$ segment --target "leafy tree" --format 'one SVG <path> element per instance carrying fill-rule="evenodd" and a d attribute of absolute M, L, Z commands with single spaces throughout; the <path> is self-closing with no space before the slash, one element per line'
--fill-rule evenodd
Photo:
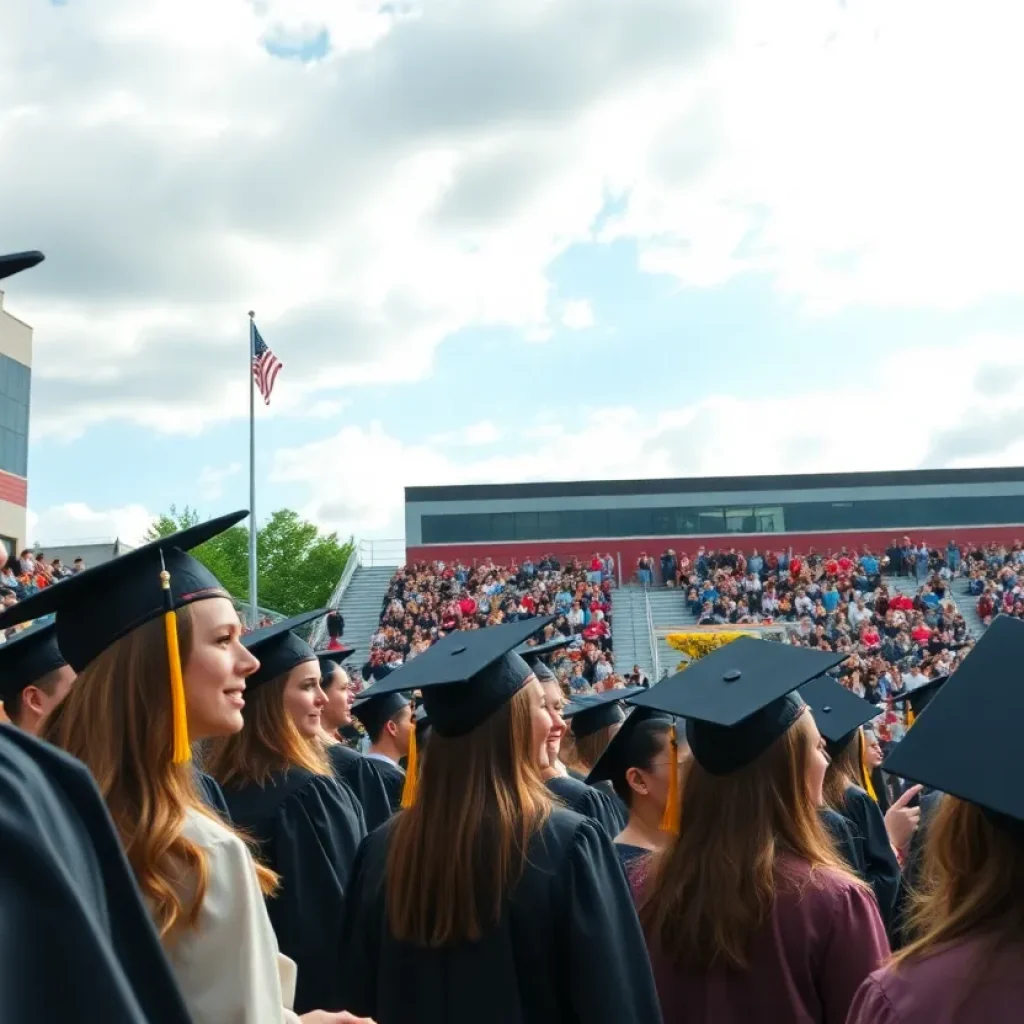
<path fill-rule="evenodd" d="M 326 605 L 353 551 L 353 541 L 340 542 L 336 533 L 321 535 L 315 525 L 304 520 L 293 510 L 280 509 L 257 532 L 258 598 L 260 606 L 291 616 Z M 232 528 L 190 552 L 213 572 L 231 594 L 244 603 L 249 599 L 248 564 L 249 528 L 244 524 Z M 145 539 L 152 540 L 198 524 L 201 520 L 198 513 L 187 505 L 180 511 L 171 505 L 171 510 L 155 519 Z"/>

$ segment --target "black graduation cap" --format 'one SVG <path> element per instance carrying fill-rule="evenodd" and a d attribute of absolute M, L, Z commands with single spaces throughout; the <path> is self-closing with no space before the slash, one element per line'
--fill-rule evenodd
<path fill-rule="evenodd" d="M 0 700 L 7 700 L 52 672 L 64 666 L 66 662 L 58 647 L 54 623 L 34 625 L 8 639 L 0 648 Z"/>
<path fill-rule="evenodd" d="M 530 636 L 545 627 L 553 618 L 549 616 L 528 619 L 477 630 L 457 631 L 447 635 L 425 651 L 406 662 L 371 688 L 378 695 L 420 690 L 433 730 L 445 738 L 464 735 L 482 724 L 516 693 L 534 673 L 528 664 L 514 650 Z"/>
<path fill-rule="evenodd" d="M 913 689 L 906 690 L 890 697 L 892 704 L 907 703 L 915 719 L 923 713 L 942 687 L 951 676 L 941 675 L 931 678 L 925 683 Z"/>
<path fill-rule="evenodd" d="M 828 653 L 745 636 L 740 637 L 690 664 L 687 669 L 641 692 L 630 701 L 635 705 L 654 708 L 687 719 L 686 736 L 695 760 L 710 774 L 722 775 L 737 771 L 757 758 L 796 721 L 805 704 L 794 691 L 847 658 L 844 653 Z"/>
<path fill-rule="evenodd" d="M 36 266 L 44 260 L 44 254 L 38 251 L 28 251 L 0 256 L 0 280 Z"/>
<path fill-rule="evenodd" d="M 245 680 L 247 687 L 254 687 L 278 678 L 296 666 L 305 662 L 317 660 L 317 656 L 310 645 L 293 631 L 323 616 L 328 609 L 320 609 L 315 611 L 303 613 L 247 634 L 242 639 L 244 646 L 260 660 L 260 668 Z"/>
<path fill-rule="evenodd" d="M 1019 666 L 1024 655 L 1024 621 L 999 615 L 946 683 L 937 688 L 927 711 L 889 754 L 883 765 L 884 771 L 955 796 L 989 811 L 997 822 L 1019 830 L 1024 818 L 1024 788 L 1020 786 L 1021 764 L 1020 725 L 1024 718 L 1024 689 L 1019 682 Z"/>
<path fill-rule="evenodd" d="M 326 650 L 315 652 L 315 656 L 319 662 L 321 671 L 322 677 L 329 677 L 333 672 L 335 667 L 342 667 L 345 660 L 354 652 L 355 648 L 349 647 L 336 650 Z"/>
<path fill-rule="evenodd" d="M 618 688 L 596 694 L 581 696 L 570 702 L 563 711 L 563 717 L 571 723 L 571 731 L 574 737 L 581 738 L 591 735 L 608 726 L 623 722 L 626 717 L 620 703 L 641 688 Z"/>
<path fill-rule="evenodd" d="M 406 693 L 393 691 L 381 692 L 379 681 L 361 693 L 352 706 L 352 714 L 359 719 L 370 734 L 377 734 L 383 726 L 388 721 L 399 711 L 412 702 Z"/>
<path fill-rule="evenodd" d="M 626 771 L 633 766 L 633 742 L 638 728 L 643 722 L 658 721 L 669 727 L 675 721 L 673 717 L 655 709 L 643 707 L 634 707 L 626 717 L 620 728 L 600 755 L 586 779 L 588 786 L 604 781 L 612 782 L 624 776 Z"/>
<path fill-rule="evenodd" d="M 175 609 L 206 598 L 231 597 L 215 576 L 188 552 L 242 521 L 249 513 L 243 510 L 224 515 L 159 539 L 51 585 L 0 613 L 0 629 L 55 613 L 57 645 L 69 665 L 78 673 L 118 640 L 140 626 L 163 615 L 166 610 L 160 573 L 165 566 L 170 575 L 170 605 Z"/>
<path fill-rule="evenodd" d="M 534 644 L 528 644 L 520 645 L 515 651 L 532 665 L 537 660 L 572 643 L 575 637 L 559 634 L 549 640 Z"/>
<path fill-rule="evenodd" d="M 799 693 L 813 713 L 819 731 L 826 741 L 826 745 L 831 756 L 838 756 L 854 736 L 858 728 L 881 714 L 883 709 L 858 696 L 830 676 L 822 676 L 810 681 L 800 688 Z"/>

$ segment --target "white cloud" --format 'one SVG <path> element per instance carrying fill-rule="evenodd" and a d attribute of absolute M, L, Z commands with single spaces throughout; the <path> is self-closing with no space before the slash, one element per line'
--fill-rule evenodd
<path fill-rule="evenodd" d="M 74 502 L 48 507 L 40 511 L 29 510 L 27 517 L 27 536 L 44 546 L 80 542 L 102 543 L 118 540 L 131 545 L 140 543 L 154 518 L 153 514 L 141 505 L 135 504 L 103 510 L 96 510 L 83 503 Z"/>
<path fill-rule="evenodd" d="M 827 384 L 793 386 L 791 391 L 748 401 L 720 394 L 653 415 L 648 410 L 628 406 L 599 408 L 569 424 L 546 421 L 519 432 L 526 444 L 518 450 L 457 459 L 427 443 L 408 444 L 390 435 L 382 424 L 344 427 L 337 435 L 276 453 L 271 482 L 290 488 L 305 484 L 310 497 L 303 513 L 324 526 L 360 536 L 402 537 L 404 486 L 545 480 L 698 476 L 901 469 L 918 466 L 1013 465 L 1021 462 L 1024 440 L 1024 337 L 977 337 L 956 348 L 910 350 L 874 366 L 870 409 L 864 406 L 863 376 L 858 370 Z M 324 479 L 322 467 L 338 449 L 348 452 L 344 480 Z M 956 401 L 939 401 L 939 416 L 907 394 L 948 395 L 956 380 Z M 585 459 L 566 461 L 565 452 L 587 453 Z M 995 354 L 979 360 L 979 351 Z"/>
<path fill-rule="evenodd" d="M 503 432 L 491 420 L 482 420 L 465 426 L 457 430 L 445 432 L 432 436 L 429 440 L 430 444 L 445 446 L 453 446 L 475 447 L 495 444 L 503 438 Z"/>
<path fill-rule="evenodd" d="M 223 494 L 225 482 L 241 472 L 242 467 L 240 462 L 233 462 L 223 467 L 204 466 L 200 473 L 199 480 L 200 493 L 204 500 L 214 500 L 220 498 Z"/>
<path fill-rule="evenodd" d="M 588 329 L 595 326 L 596 321 L 591 304 L 587 299 L 579 299 L 566 302 L 561 315 L 561 323 L 567 328 L 575 331 Z"/>

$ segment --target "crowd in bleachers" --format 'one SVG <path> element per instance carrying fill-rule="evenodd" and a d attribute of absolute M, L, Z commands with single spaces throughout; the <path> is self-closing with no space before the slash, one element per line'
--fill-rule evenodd
<path fill-rule="evenodd" d="M 1024 618 L 1024 545 L 1019 541 L 1011 545 L 993 543 L 983 546 L 970 546 L 965 553 L 967 580 L 967 595 L 976 602 L 977 614 L 986 627 L 998 615 L 1003 614 L 1018 618 Z"/>
<path fill-rule="evenodd" d="M 0 574 L 0 597 L 5 605 L 12 604 L 84 569 L 85 565 L 81 558 L 76 558 L 72 566 L 65 566 L 59 558 L 48 560 L 44 552 L 34 552 L 30 549 L 25 549 L 16 557 L 9 553 L 0 545 L 4 561 Z"/>
<path fill-rule="evenodd" d="M 573 558 L 564 564 L 552 554 L 502 566 L 487 558 L 472 567 L 456 562 L 415 563 L 400 568 L 393 577 L 384 600 L 378 628 L 371 641 L 370 652 L 362 672 L 364 679 L 379 679 L 429 647 L 438 637 L 459 629 L 475 629 L 536 616 L 555 615 L 543 638 L 548 640 L 559 634 L 572 639 L 555 660 L 555 668 L 571 693 L 622 685 L 612 649 L 612 598 L 615 566 L 610 555 L 595 555 L 585 563 Z"/>
<path fill-rule="evenodd" d="M 783 552 L 698 549 L 693 558 L 668 549 L 659 559 L 660 578 L 666 585 L 680 588 L 698 625 L 777 625 L 794 645 L 850 654 L 840 671 L 846 685 L 875 704 L 884 704 L 888 697 L 954 671 L 974 642 L 953 597 L 953 577 L 958 577 L 965 562 L 959 549 L 940 552 L 906 542 L 895 542 L 883 555 L 865 548 L 858 554 L 847 549 L 795 553 L 791 548 Z M 894 586 L 892 576 L 914 577 L 913 596 Z M 901 716 L 891 713 L 882 729 L 884 738 L 902 726 Z M 642 556 L 637 568 L 639 579 L 641 571 L 654 572 L 653 558 Z"/>

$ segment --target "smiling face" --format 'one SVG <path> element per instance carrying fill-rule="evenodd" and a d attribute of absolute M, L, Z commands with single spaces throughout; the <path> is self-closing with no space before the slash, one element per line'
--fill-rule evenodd
<path fill-rule="evenodd" d="M 237 613 L 227 598 L 211 598 L 196 603 L 189 608 L 192 626 L 191 648 L 183 673 L 189 736 L 198 741 L 238 733 L 244 725 L 242 714 L 246 678 L 258 669 L 260 663 L 241 643 L 242 629 Z"/>
<path fill-rule="evenodd" d="M 317 736 L 321 727 L 322 711 L 327 702 L 327 698 L 320 685 L 320 668 L 317 660 L 310 660 L 292 668 L 287 675 L 283 693 L 284 709 L 303 738 L 311 739 Z"/>
<path fill-rule="evenodd" d="M 544 694 L 544 706 L 551 720 L 551 724 L 546 737 L 545 748 L 549 765 L 555 765 L 558 760 L 562 740 L 567 730 L 567 726 L 562 714 L 565 703 L 565 699 L 558 684 L 554 682 L 545 682 L 542 686 Z"/>

